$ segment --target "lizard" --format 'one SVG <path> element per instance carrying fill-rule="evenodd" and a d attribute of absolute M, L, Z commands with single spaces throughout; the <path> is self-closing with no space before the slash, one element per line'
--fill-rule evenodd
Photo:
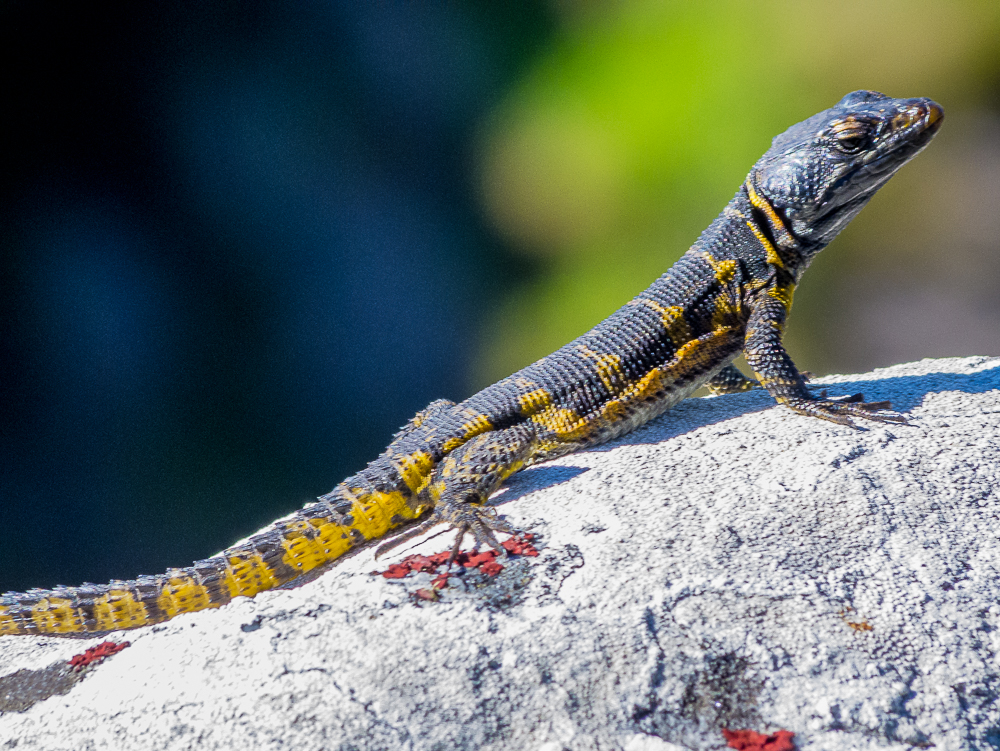
<path fill-rule="evenodd" d="M 0 634 L 80 634 L 127 629 L 162 622 L 177 615 L 212 608 L 286 584 L 394 531 L 376 555 L 443 522 L 458 530 L 451 556 L 453 560 L 465 535 L 506 555 L 495 534 L 517 532 L 486 503 L 507 478 L 524 467 L 613 439 L 658 416 L 703 385 L 714 395 L 764 388 L 779 404 L 797 413 L 856 427 L 855 417 L 888 424 L 907 422 L 888 402 L 864 402 L 862 394 L 840 399 L 812 394 L 781 342 L 795 287 L 811 260 L 855 217 L 881 186 L 927 145 L 942 124 L 943 108 L 927 98 L 897 99 L 862 89 L 780 134 L 753 167 L 731 201 L 684 255 L 647 289 L 588 332 L 553 353 L 458 403 L 437 399 L 407 422 L 379 457 L 325 495 L 215 556 L 158 576 L 0 595 Z M 757 379 L 747 378 L 731 363 L 741 351 Z"/>

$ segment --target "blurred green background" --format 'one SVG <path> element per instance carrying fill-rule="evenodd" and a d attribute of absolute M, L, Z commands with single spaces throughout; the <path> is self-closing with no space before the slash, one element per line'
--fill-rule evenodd
<path fill-rule="evenodd" d="M 813 265 L 797 293 L 786 342 L 799 367 L 818 373 L 857 371 L 925 357 L 1000 353 L 1000 3 L 985 0 L 934 2 L 633 2 L 557 2 L 559 25 L 552 42 L 482 125 L 477 163 L 484 210 L 514 249 L 537 262 L 538 273 L 502 299 L 486 319 L 474 383 L 482 386 L 549 352 L 592 326 L 645 286 L 677 259 L 726 203 L 773 136 L 858 88 L 874 89 L 899 97 L 928 96 L 945 106 L 946 124 L 931 148 L 898 175 Z"/>
<path fill-rule="evenodd" d="M 580 335 L 645 287 L 679 257 L 726 204 L 773 136 L 858 88 L 936 99 L 946 110 L 945 125 L 929 149 L 897 176 L 813 265 L 797 292 L 786 344 L 799 367 L 819 374 L 860 370 L 926 357 L 1000 353 L 1000 4 L 996 0 L 796 2 L 651 2 L 644 0 L 420 0 L 206 0 L 197 4 L 116 2 L 75 6 L 13 0 L 0 5 L 0 50 L 6 109 L 0 128 L 0 462 L 0 590 L 150 574 L 208 556 L 327 490 L 380 453 L 397 427 L 434 398 L 461 399 Z"/>

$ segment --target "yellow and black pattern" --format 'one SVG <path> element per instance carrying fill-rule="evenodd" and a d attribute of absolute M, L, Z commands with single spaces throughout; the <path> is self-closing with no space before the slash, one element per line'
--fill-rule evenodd
<path fill-rule="evenodd" d="M 325 496 L 220 555 L 156 577 L 0 595 L 0 634 L 68 634 L 126 629 L 161 622 L 179 614 L 211 608 L 285 584 L 410 521 L 426 515 L 426 523 L 396 538 L 397 542 L 436 523 L 448 523 L 458 530 L 455 551 L 465 534 L 500 550 L 493 532 L 514 530 L 483 506 L 491 494 L 513 473 L 534 463 L 614 438 L 657 416 L 704 384 L 714 393 L 730 393 L 760 387 L 797 412 L 851 425 L 853 416 L 893 423 L 904 420 L 884 404 L 813 397 L 780 342 L 795 286 L 811 259 L 842 229 L 886 180 L 926 145 L 941 123 L 942 108 L 927 99 L 894 99 L 862 90 L 778 136 L 723 212 L 674 266 L 642 293 L 588 333 L 528 367 L 459 403 L 439 399 L 408 421 L 381 456 Z M 758 381 L 746 378 L 730 364 L 742 350 Z"/>
<path fill-rule="evenodd" d="M 162 622 L 179 614 L 219 607 L 239 596 L 251 597 L 260 592 L 273 589 L 338 558 L 360 544 L 383 536 L 387 531 L 416 517 L 422 510 L 413 503 L 414 495 L 407 487 L 377 490 L 357 476 L 339 486 L 328 496 L 273 524 L 269 529 L 215 557 L 157 576 L 143 576 L 135 580 L 6 594 L 0 601 L 0 635 L 42 633 L 71 634 L 126 629 Z M 407 479 L 413 483 L 420 466 L 430 467 L 417 456 L 409 462 Z"/>

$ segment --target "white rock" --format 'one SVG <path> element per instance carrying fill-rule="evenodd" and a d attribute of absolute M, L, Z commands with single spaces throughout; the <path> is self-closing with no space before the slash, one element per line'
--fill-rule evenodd
<path fill-rule="evenodd" d="M 939 751 L 1000 746 L 1000 541 L 1000 358 L 926 360 L 860 375 L 819 379 L 834 395 L 862 391 L 871 400 L 891 399 L 913 425 L 868 424 L 858 431 L 790 413 L 758 392 L 687 402 L 621 441 L 524 471 L 496 499 L 498 510 L 514 523 L 540 535 L 541 557 L 511 560 L 497 578 L 478 590 L 447 589 L 441 601 L 416 604 L 410 593 L 430 580 L 427 575 L 392 581 L 368 574 L 394 560 L 374 562 L 368 549 L 312 582 L 112 638 L 133 644 L 90 671 L 70 692 L 0 716 L 0 747 L 25 749 L 545 749 L 620 749 L 631 751 L 726 748 L 720 728 L 794 731 L 797 748 L 819 751 L 905 749 L 932 744 Z M 41 670 L 105 639 L 0 638 L 0 677 L 21 669 Z M 433 536 L 400 554 L 446 550 L 451 537 Z"/>

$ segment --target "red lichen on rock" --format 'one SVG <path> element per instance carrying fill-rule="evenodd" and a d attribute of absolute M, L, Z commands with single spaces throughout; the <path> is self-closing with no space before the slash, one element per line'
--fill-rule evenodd
<path fill-rule="evenodd" d="M 445 552 L 430 556 L 414 555 L 409 556 L 398 563 L 392 564 L 383 572 L 372 572 L 381 574 L 385 579 L 397 579 L 404 578 L 412 572 L 421 572 L 436 573 L 437 567 L 447 562 L 449 553 Z"/>
<path fill-rule="evenodd" d="M 398 563 L 396 564 L 391 564 L 384 572 L 373 572 L 376 573 L 381 573 L 382 576 L 387 579 L 396 579 L 403 578 L 409 574 L 411 570 L 405 563 Z"/>
<path fill-rule="evenodd" d="M 494 561 L 489 561 L 480 565 L 479 570 L 484 574 L 492 577 L 498 575 L 503 569 L 504 567 Z"/>
<path fill-rule="evenodd" d="M 538 557 L 538 550 L 530 544 L 534 539 L 534 535 L 530 533 L 526 533 L 521 535 L 516 535 L 504 541 L 502 545 L 510 554 L 521 555 L 527 557 Z"/>
<path fill-rule="evenodd" d="M 116 654 L 130 645 L 128 641 L 117 643 L 110 641 L 106 641 L 94 647 L 89 648 L 83 653 L 73 656 L 69 661 L 69 665 L 78 671 L 85 667 L 98 662 L 109 656 Z"/>
<path fill-rule="evenodd" d="M 796 751 L 792 739 L 795 733 L 785 730 L 780 730 L 772 734 L 766 735 L 750 730 L 730 730 L 723 728 L 722 732 L 729 747 L 741 751 Z"/>
<path fill-rule="evenodd" d="M 401 579 L 414 572 L 438 573 L 438 567 L 447 564 L 450 555 L 448 551 L 427 556 L 418 554 L 409 556 L 397 563 L 390 565 L 385 571 L 375 572 L 387 579 Z M 459 567 L 477 569 L 487 576 L 493 577 L 502 572 L 503 566 L 497 562 L 498 553 L 492 549 L 484 551 L 460 551 L 453 560 Z M 502 543 L 503 548 L 510 554 L 531 557 L 538 556 L 538 551 L 532 544 L 535 535 L 527 533 L 512 537 Z M 437 590 L 446 588 L 448 576 L 446 572 L 434 578 L 431 586 Z M 418 590 L 417 596 L 423 599 L 431 599 L 419 592 L 428 592 L 432 590 Z"/>

